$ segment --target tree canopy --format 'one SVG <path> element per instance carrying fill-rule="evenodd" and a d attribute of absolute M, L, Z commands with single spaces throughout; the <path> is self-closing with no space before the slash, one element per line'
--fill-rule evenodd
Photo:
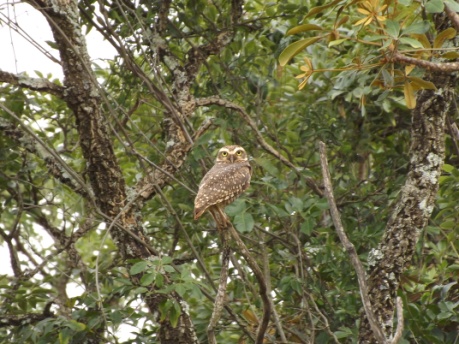
<path fill-rule="evenodd" d="M 0 249 L 8 252 L 12 273 L 0 275 L 0 342 L 22 343 L 456 343 L 458 339 L 458 234 L 459 136 L 456 98 L 459 16 L 459 5 L 453 0 L 410 1 L 233 1 L 27 0 L 22 2 L 42 15 L 52 31 L 53 41 L 34 44 L 62 67 L 63 79 L 39 70 L 29 74 L 0 70 Z M 218 148 L 230 144 L 242 145 L 249 154 L 253 172 L 250 189 L 225 209 L 231 223 L 223 225 L 207 213 L 196 222 L 193 218 L 193 202 L 199 182 L 213 164 Z M 97 30 L 117 53 L 105 65 L 92 60 L 87 47 L 87 35 Z M 14 9 L 17 3 L 0 4 L 0 28 L 21 31 Z"/>

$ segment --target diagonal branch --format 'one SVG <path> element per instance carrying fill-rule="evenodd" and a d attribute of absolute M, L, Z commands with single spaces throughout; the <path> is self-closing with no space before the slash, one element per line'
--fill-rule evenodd
<path fill-rule="evenodd" d="M 374 314 L 368 294 L 368 289 L 366 281 L 366 274 L 362 264 L 353 245 L 348 238 L 343 227 L 340 216 L 334 197 L 326 153 L 326 147 L 323 142 L 319 142 L 320 159 L 324 183 L 324 192 L 330 208 L 330 212 L 334 225 L 336 231 L 341 241 L 349 256 L 354 269 L 356 271 L 360 293 L 364 309 L 372 330 L 379 343 L 386 343 L 385 337 L 381 328 L 378 323 Z"/>

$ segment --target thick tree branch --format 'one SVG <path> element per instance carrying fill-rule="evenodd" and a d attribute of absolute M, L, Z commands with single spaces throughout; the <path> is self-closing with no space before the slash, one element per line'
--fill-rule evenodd
<path fill-rule="evenodd" d="M 42 78 L 32 78 L 25 75 L 19 74 L 19 75 L 7 72 L 0 70 L 0 83 L 2 82 L 7 83 L 14 86 L 17 86 L 35 91 L 43 92 L 51 94 L 63 99 L 64 93 L 65 88 L 50 81 L 46 79 Z"/>
<path fill-rule="evenodd" d="M 437 63 L 425 60 L 409 57 L 397 51 L 391 55 L 390 61 L 395 63 L 397 62 L 408 65 L 415 65 L 422 68 L 427 70 L 445 73 L 449 73 L 459 71 L 459 62 L 447 62 Z"/>

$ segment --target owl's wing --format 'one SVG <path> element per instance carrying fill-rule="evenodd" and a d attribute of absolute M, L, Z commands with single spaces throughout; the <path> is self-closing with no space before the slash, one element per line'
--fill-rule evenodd
<path fill-rule="evenodd" d="M 243 192 L 247 189 L 250 184 L 251 174 L 251 167 L 249 163 L 245 164 L 239 164 L 224 166 L 214 166 L 204 177 L 199 187 L 199 190 L 195 200 L 195 208 L 194 215 L 195 219 L 199 218 L 205 211 L 209 207 L 216 204 L 222 203 L 226 204 L 231 202 Z"/>

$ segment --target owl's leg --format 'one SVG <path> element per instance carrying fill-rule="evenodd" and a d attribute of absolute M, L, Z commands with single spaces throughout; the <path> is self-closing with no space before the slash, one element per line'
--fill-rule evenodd
<path fill-rule="evenodd" d="M 216 207 L 218 212 L 219 212 L 220 216 L 221 216 L 222 222 L 226 228 L 230 223 L 230 221 L 227 215 L 223 210 L 221 206 L 217 205 Z"/>

